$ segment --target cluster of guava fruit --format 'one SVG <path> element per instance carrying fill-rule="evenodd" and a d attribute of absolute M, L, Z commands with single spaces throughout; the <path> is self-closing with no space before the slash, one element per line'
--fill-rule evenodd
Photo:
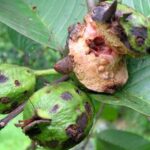
<path fill-rule="evenodd" d="M 35 92 L 36 76 L 31 68 L 8 64 L 0 64 L 0 114 L 7 114 L 24 102 L 27 101 L 23 113 L 23 120 L 17 125 L 22 128 L 23 132 L 40 145 L 44 147 L 59 150 L 64 150 L 73 147 L 84 139 L 88 134 L 93 124 L 94 112 L 94 107 L 88 95 L 89 91 L 108 93 L 112 94 L 120 87 L 121 87 L 128 81 L 128 72 L 126 62 L 126 55 L 138 57 L 143 55 L 150 51 L 149 23 L 148 19 L 138 12 L 122 4 L 117 4 L 116 0 L 113 2 L 102 2 L 92 9 L 85 17 L 83 23 L 78 23 L 68 28 L 69 33 L 66 46 L 67 52 L 66 56 L 62 60 L 58 61 L 54 67 L 57 71 L 63 74 L 69 74 L 73 81 L 62 82 L 46 86 Z"/>

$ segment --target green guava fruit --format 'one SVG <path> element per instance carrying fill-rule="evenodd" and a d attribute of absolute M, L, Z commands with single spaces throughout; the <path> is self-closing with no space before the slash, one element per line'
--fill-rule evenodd
<path fill-rule="evenodd" d="M 21 67 L 16 65 L 8 64 L 1 64 L 0 67 L 0 90 L 0 112 L 1 114 L 5 114 L 10 112 L 22 103 L 27 100 L 32 93 L 33 93 L 36 81 L 35 75 L 33 73 L 31 69 L 25 67 Z"/>
<path fill-rule="evenodd" d="M 43 147 L 50 148 L 58 150 L 62 150 L 70 148 L 74 146 L 84 139 L 90 131 L 93 121 L 94 109 L 89 97 L 82 91 L 72 83 L 68 82 L 63 82 L 61 83 L 47 86 L 39 90 L 32 95 L 28 101 L 23 112 L 24 120 L 20 122 L 20 126 L 23 130 L 25 134 L 29 136 L 32 140 L 36 142 Z"/>

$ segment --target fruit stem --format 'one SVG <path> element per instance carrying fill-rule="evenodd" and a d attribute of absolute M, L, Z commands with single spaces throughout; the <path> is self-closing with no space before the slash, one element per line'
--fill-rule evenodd
<path fill-rule="evenodd" d="M 9 122 L 23 111 L 24 107 L 26 102 L 22 103 L 24 104 L 19 105 L 16 109 L 11 112 L 4 118 L 0 120 L 0 130 L 6 126 Z"/>
<path fill-rule="evenodd" d="M 47 69 L 43 70 L 34 70 L 34 74 L 37 76 L 41 76 L 52 75 L 58 74 L 58 72 L 57 72 L 53 69 Z"/>

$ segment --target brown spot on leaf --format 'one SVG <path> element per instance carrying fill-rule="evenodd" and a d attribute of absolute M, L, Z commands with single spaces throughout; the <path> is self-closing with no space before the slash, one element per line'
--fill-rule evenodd
<path fill-rule="evenodd" d="M 68 92 L 64 92 L 63 94 L 62 92 L 61 98 L 67 101 L 72 99 L 72 94 Z"/>
<path fill-rule="evenodd" d="M 8 79 L 5 75 L 1 74 L 0 75 L 0 83 L 5 83 Z"/>
<path fill-rule="evenodd" d="M 55 113 L 58 111 L 59 107 L 59 105 L 57 104 L 55 105 L 54 105 L 52 109 L 51 108 L 50 112 Z"/>
<path fill-rule="evenodd" d="M 17 80 L 14 81 L 14 82 L 16 86 L 20 86 L 21 85 L 19 81 Z"/>
<path fill-rule="evenodd" d="M 88 122 L 88 119 L 86 113 L 82 113 L 81 116 L 78 117 L 76 122 L 77 122 L 78 125 L 83 131 L 86 126 Z"/>
<path fill-rule="evenodd" d="M 66 130 L 66 133 L 69 137 L 70 138 L 75 141 L 78 142 L 76 141 L 80 141 L 80 140 L 83 135 L 83 131 L 78 125 L 74 124 L 70 125 Z"/>
<path fill-rule="evenodd" d="M 4 104 L 8 104 L 10 101 L 11 100 L 7 97 L 1 97 L 0 99 L 0 103 Z"/>

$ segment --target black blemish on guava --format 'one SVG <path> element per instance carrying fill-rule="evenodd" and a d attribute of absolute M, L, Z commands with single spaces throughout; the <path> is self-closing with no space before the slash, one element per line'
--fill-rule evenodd
<path fill-rule="evenodd" d="M 67 92 L 65 92 L 61 94 L 61 98 L 67 101 L 72 99 L 72 97 L 73 97 L 71 93 Z"/>
<path fill-rule="evenodd" d="M 21 85 L 19 81 L 17 80 L 14 81 L 15 85 L 16 86 L 20 86 Z"/>
<path fill-rule="evenodd" d="M 48 142 L 47 141 L 45 145 L 50 148 L 55 148 L 59 145 L 59 141 L 55 140 L 51 140 L 53 141 Z"/>
<path fill-rule="evenodd" d="M 144 44 L 145 40 L 147 37 L 148 32 L 146 27 L 133 27 L 131 30 L 132 34 L 135 36 L 137 45 L 140 46 L 142 46 Z"/>
<path fill-rule="evenodd" d="M 80 95 L 81 94 L 81 90 L 77 89 L 76 88 L 76 92 Z"/>
<path fill-rule="evenodd" d="M 47 90 L 46 92 L 48 95 L 51 91 L 52 90 Z"/>
<path fill-rule="evenodd" d="M 83 135 L 83 131 L 78 125 L 74 124 L 71 125 L 70 124 L 66 130 L 66 133 L 69 137 L 70 138 L 75 141 L 77 142 L 80 141 Z"/>
<path fill-rule="evenodd" d="M 88 119 L 86 113 L 82 113 L 81 116 L 78 117 L 76 122 L 80 128 L 84 130 L 87 125 L 88 121 Z"/>
<path fill-rule="evenodd" d="M 91 106 L 87 101 L 84 106 L 86 111 L 90 116 L 92 112 L 91 107 Z"/>
<path fill-rule="evenodd" d="M 50 112 L 55 113 L 58 111 L 59 107 L 59 105 L 57 104 L 55 105 L 54 105 L 52 109 L 51 108 Z"/>
<path fill-rule="evenodd" d="M 0 99 L 0 103 L 4 104 L 8 104 L 10 101 L 11 100 L 7 97 L 1 97 Z"/>
<path fill-rule="evenodd" d="M 6 76 L 0 73 L 0 83 L 5 83 L 8 79 Z"/>

